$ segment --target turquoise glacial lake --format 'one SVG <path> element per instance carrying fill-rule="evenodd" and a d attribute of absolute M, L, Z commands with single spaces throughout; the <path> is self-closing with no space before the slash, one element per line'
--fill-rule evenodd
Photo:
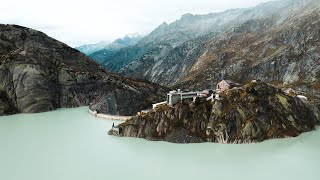
<path fill-rule="evenodd" d="M 61 109 L 51 112 L 36 114 L 23 114 L 0 117 L 0 180 L 126 180 L 193 180 L 202 179 L 235 180 L 314 180 L 320 179 L 320 129 L 302 135 L 296 138 L 266 141 L 258 144 L 229 145 L 209 143 L 199 144 L 175 144 L 164 142 L 151 142 L 143 139 L 127 138 L 108 136 L 107 132 L 111 127 L 113 122 L 119 123 L 119 121 L 106 120 L 95 118 L 89 114 L 86 107 L 71 109 Z"/>

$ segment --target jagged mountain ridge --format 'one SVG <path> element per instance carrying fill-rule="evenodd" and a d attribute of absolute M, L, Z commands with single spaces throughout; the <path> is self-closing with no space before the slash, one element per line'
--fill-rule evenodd
<path fill-rule="evenodd" d="M 127 48 L 135 45 L 143 36 L 139 34 L 135 33 L 137 34 L 127 35 L 123 38 L 119 38 L 114 41 L 108 45 L 101 49 L 91 53 L 89 56 L 94 59 L 94 60 L 100 64 L 102 64 L 104 61 L 106 56 L 109 56 L 118 51 L 121 49 Z"/>
<path fill-rule="evenodd" d="M 104 41 L 94 44 L 87 44 L 74 48 L 80 51 L 89 56 L 91 55 L 99 62 L 100 57 L 99 54 L 104 54 L 110 51 L 114 51 L 130 46 L 135 45 L 143 36 L 137 33 L 133 33 L 135 34 L 129 34 L 121 38 L 119 38 L 110 43 L 111 42 Z M 94 54 L 96 53 L 97 55 Z"/>
<path fill-rule="evenodd" d="M 122 74 L 129 77 L 144 78 L 165 85 L 189 89 L 212 88 L 216 83 L 222 79 L 233 79 L 242 83 L 252 79 L 260 79 L 278 85 L 287 85 L 313 92 L 319 89 L 319 29 L 319 0 L 284 0 L 264 3 L 256 7 L 242 10 L 229 10 L 241 12 L 236 21 L 231 21 L 218 31 L 199 36 L 193 39 L 189 40 L 159 56 L 159 53 L 148 53 L 141 58 L 134 61 L 119 71 Z"/>
<path fill-rule="evenodd" d="M 176 47 L 190 40 L 209 34 L 215 34 L 233 26 L 240 24 L 248 20 L 262 18 L 287 8 L 292 4 L 291 0 L 284 0 L 276 3 L 265 3 L 253 8 L 228 10 L 220 13 L 213 13 L 205 15 L 198 15 L 186 14 L 181 17 L 182 18 L 170 24 L 164 23 L 162 24 L 148 35 L 143 38 L 134 46 L 115 51 L 104 53 L 98 53 L 94 56 L 91 57 L 108 69 L 114 72 L 120 72 L 125 75 L 131 73 L 124 72 L 133 70 L 128 67 L 124 67 L 134 61 L 143 61 L 143 55 L 158 48 L 159 46 L 168 45 L 172 46 L 172 51 Z M 156 54 L 155 56 L 162 56 L 168 52 L 167 49 L 165 51 L 161 51 L 160 54 Z M 142 74 L 135 75 L 140 78 L 145 78 Z M 290 7 L 294 9 L 294 6 Z"/>
<path fill-rule="evenodd" d="M 102 113 L 118 114 L 123 115 L 131 115 L 142 109 L 149 107 L 153 103 L 162 100 L 164 93 L 167 89 L 146 81 L 141 81 L 125 78 L 107 71 L 88 57 L 76 50 L 60 42 L 49 37 L 43 33 L 32 29 L 15 25 L 6 25 L 0 24 L 0 115 L 19 113 L 29 113 L 42 112 L 64 107 L 71 107 L 86 106 L 92 103 L 103 103 L 106 107 Z"/>
<path fill-rule="evenodd" d="M 161 52 L 157 51 L 159 46 L 171 46 L 171 50 L 187 41 L 205 34 L 219 31 L 227 26 L 227 24 L 235 21 L 240 22 L 237 17 L 243 13 L 247 9 L 234 9 L 236 10 L 231 10 L 220 13 L 214 13 L 206 15 L 197 15 L 187 14 L 182 16 L 182 18 L 172 23 L 168 24 L 165 22 L 159 26 L 153 31 L 148 35 L 144 37 L 135 45 L 130 47 L 126 47 L 119 50 L 106 52 L 97 52 L 91 55 L 92 58 L 104 66 L 104 67 L 113 72 L 118 72 L 127 65 L 131 63 L 132 61 L 145 58 L 142 56 L 151 51 L 160 52 L 156 56 L 162 56 L 168 52 L 167 49 Z M 245 18 L 250 18 L 253 14 L 248 14 Z"/>

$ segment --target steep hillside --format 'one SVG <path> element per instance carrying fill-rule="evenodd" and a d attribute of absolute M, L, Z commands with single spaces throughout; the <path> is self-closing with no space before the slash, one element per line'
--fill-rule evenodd
<path fill-rule="evenodd" d="M 18 113 L 31 113 L 47 111 L 63 107 L 74 107 L 87 105 L 99 102 L 108 103 L 109 108 L 103 113 L 109 113 L 125 115 L 131 115 L 142 109 L 150 106 L 152 102 L 159 102 L 163 97 L 163 93 L 167 90 L 155 84 L 123 78 L 115 74 L 110 73 L 86 56 L 78 51 L 49 37 L 43 33 L 35 30 L 15 25 L 0 25 L 0 115 Z"/>
<path fill-rule="evenodd" d="M 259 79 L 279 85 L 290 86 L 302 89 L 308 89 L 311 91 L 319 90 L 320 54 L 319 48 L 320 38 L 320 9 L 318 5 L 311 8 L 305 9 L 291 17 L 286 19 L 285 23 L 278 24 L 275 18 L 268 18 L 250 21 L 229 30 L 219 36 L 208 41 L 202 51 L 203 53 L 197 58 L 190 71 L 185 74 L 185 76 L 178 79 L 176 85 L 184 87 L 195 86 L 205 87 L 208 81 L 216 82 L 222 79 L 234 79 L 240 82 L 244 82 L 253 79 Z"/>
<path fill-rule="evenodd" d="M 238 23 L 244 21 L 245 19 L 252 18 L 253 14 L 244 15 L 245 9 L 235 9 L 219 13 L 215 13 L 204 15 L 197 15 L 187 14 L 183 15 L 180 19 L 172 23 L 168 24 L 165 22 L 158 27 L 147 36 L 143 38 L 134 46 L 123 48 L 118 51 L 106 52 L 101 51 L 94 54 L 91 57 L 95 60 L 101 64 L 106 68 L 114 72 L 119 72 L 123 68 L 130 63 L 135 60 L 144 60 L 146 55 L 154 52 L 153 56 L 162 57 L 169 52 L 167 48 L 163 51 L 159 51 L 158 46 L 171 46 L 170 49 L 171 50 L 187 41 L 212 32 L 218 32 L 225 28 L 229 23 Z M 265 12 L 261 11 L 257 16 L 263 16 Z M 241 20 L 237 20 L 240 15 L 244 16 Z"/>
<path fill-rule="evenodd" d="M 143 38 L 134 46 L 122 49 L 119 51 L 111 51 L 98 53 L 94 56 L 91 57 L 108 69 L 115 72 L 121 72 L 123 75 L 149 79 L 154 73 L 150 70 L 161 63 L 157 63 L 157 59 L 161 59 L 170 58 L 171 51 L 175 51 L 175 48 L 190 40 L 196 41 L 197 44 L 205 42 L 199 42 L 197 38 L 203 39 L 203 37 L 212 38 L 212 35 L 223 32 L 227 29 L 245 22 L 248 20 L 263 18 L 270 16 L 275 13 L 278 13 L 289 7 L 296 8 L 296 7 L 292 5 L 292 0 L 281 0 L 283 1 L 265 3 L 253 8 L 243 9 L 235 9 L 229 10 L 219 13 L 214 13 L 203 15 L 199 15 L 185 14 L 178 20 L 172 23 L 168 24 L 164 22 L 147 36 Z M 171 46 L 170 50 L 167 48 L 160 52 L 158 48 L 160 46 Z M 147 60 L 150 55 L 157 57 L 154 62 L 150 62 Z M 143 74 L 139 73 L 141 69 L 142 72 L 148 71 L 150 73 Z M 187 50 L 185 54 L 181 54 L 184 56 L 191 53 Z M 139 72 L 135 73 L 137 68 Z"/>
<path fill-rule="evenodd" d="M 112 49 L 99 51 L 89 56 L 107 69 L 113 72 L 119 72 L 120 69 L 124 67 L 130 63 L 134 60 L 142 57 L 142 56 L 150 51 L 154 51 L 159 52 L 156 49 L 160 46 L 167 46 L 171 49 L 176 46 L 191 38 L 189 36 L 183 33 L 178 31 L 179 32 L 166 33 L 165 29 L 168 25 L 165 23 L 161 25 L 150 34 L 139 41 L 133 46 L 126 46 L 122 48 L 118 49 Z"/>
<path fill-rule="evenodd" d="M 151 81 L 160 83 L 169 86 L 176 83 L 183 75 L 190 71 L 198 56 L 200 56 L 204 47 L 203 41 L 212 35 L 213 34 L 202 36 L 195 39 L 184 42 L 183 44 L 174 48 L 168 45 L 160 45 L 156 48 L 150 50 L 146 53 L 139 59 L 134 61 L 127 65 L 123 68 L 119 70 L 119 73 L 125 76 L 130 77 L 142 79 L 147 79 Z"/>
<path fill-rule="evenodd" d="M 130 63 L 119 71 L 123 75 L 130 77 L 142 78 L 165 85 L 183 88 L 192 89 L 212 88 L 216 83 L 222 79 L 232 79 L 243 83 L 252 79 L 260 79 L 278 85 L 294 87 L 298 89 L 312 93 L 319 91 L 320 55 L 319 47 L 320 23 L 320 0 L 283 0 L 265 3 L 253 8 L 231 10 L 215 15 L 221 19 L 225 26 L 219 26 L 219 21 L 211 21 L 218 24 L 217 28 L 212 28 L 212 32 L 190 39 L 171 49 L 159 52 L 150 51 L 142 56 L 141 58 Z M 193 16 L 203 18 L 214 15 L 205 15 L 201 16 Z M 188 15 L 187 18 L 192 20 L 193 15 Z M 182 26 L 176 26 L 182 29 L 189 29 Z M 200 23 L 197 27 L 202 27 Z"/>

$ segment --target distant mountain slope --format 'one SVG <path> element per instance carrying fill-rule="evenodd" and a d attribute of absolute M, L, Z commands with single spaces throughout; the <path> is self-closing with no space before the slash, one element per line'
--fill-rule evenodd
<path fill-rule="evenodd" d="M 135 33 L 136 34 L 126 35 L 125 37 L 117 39 L 110 44 L 103 48 L 90 54 L 90 57 L 100 64 L 106 63 L 105 62 L 105 58 L 111 56 L 117 52 L 122 49 L 126 49 L 128 47 L 135 45 L 143 36 L 139 34 Z"/>
<path fill-rule="evenodd" d="M 143 56 L 148 53 L 150 57 L 150 51 L 158 52 L 153 56 L 162 57 L 169 52 L 168 48 L 159 51 L 159 46 L 173 46 L 169 49 L 173 50 L 176 47 L 188 41 L 208 34 L 209 33 L 215 34 L 223 31 L 232 26 L 240 24 L 248 20 L 253 19 L 262 18 L 287 7 L 290 2 L 289 0 L 275 3 L 268 3 L 262 4 L 254 8 L 244 9 L 235 9 L 229 10 L 219 13 L 214 13 L 203 15 L 198 15 L 186 14 L 181 17 L 182 18 L 170 24 L 164 23 L 162 24 L 148 35 L 141 39 L 135 46 L 127 47 L 118 51 L 106 51 L 97 55 L 90 56 L 109 70 L 114 72 L 118 72 L 127 65 L 136 60 L 140 60 L 147 59 Z M 138 77 L 144 78 L 143 74 L 137 74 Z M 120 71 L 126 74 L 125 69 Z M 143 63 L 135 63 L 135 66 Z M 133 71 L 130 67 L 128 70 Z"/>
<path fill-rule="evenodd" d="M 146 53 L 151 50 L 156 49 L 160 46 L 164 45 L 165 46 L 171 46 L 171 49 L 179 45 L 190 38 L 187 34 L 179 31 L 171 33 L 166 33 L 165 29 L 168 24 L 164 23 L 161 25 L 151 33 L 148 36 L 144 37 L 133 46 L 128 46 L 120 49 L 112 50 L 114 49 L 108 50 L 103 50 L 92 54 L 90 57 L 102 65 L 109 70 L 113 72 L 118 72 L 122 68 L 129 64 L 134 60 L 140 57 Z"/>
<path fill-rule="evenodd" d="M 111 48 L 118 48 L 118 49 L 123 47 L 135 45 L 142 37 L 143 39 L 143 36 L 138 33 L 132 33 L 134 34 L 129 34 L 122 38 L 119 38 L 114 41 L 107 47 L 106 48 L 106 49 Z"/>
<path fill-rule="evenodd" d="M 143 36 L 137 33 L 133 33 L 135 34 L 129 34 L 122 38 L 119 38 L 110 43 L 110 42 L 103 41 L 99 43 L 95 44 L 87 44 L 74 48 L 86 54 L 87 55 L 91 55 L 98 60 L 101 56 L 103 56 L 105 52 L 111 51 L 115 51 L 122 48 L 129 46 L 135 45 Z"/>
<path fill-rule="evenodd" d="M 111 43 L 109 42 L 104 41 L 94 44 L 88 44 L 80 46 L 75 48 L 76 49 L 87 55 L 89 55 L 95 52 L 103 49 Z"/>
<path fill-rule="evenodd" d="M 15 25 L 0 25 L 0 115 L 18 113 L 32 113 L 52 110 L 56 108 L 86 106 L 90 104 L 99 102 L 104 104 L 104 113 L 127 115 L 132 115 L 144 108 L 150 107 L 151 103 L 160 101 L 167 90 L 155 84 L 144 81 L 139 81 L 120 77 L 119 75 L 108 72 L 88 57 L 76 50 L 68 46 L 49 37 L 43 33 L 35 30 Z"/>

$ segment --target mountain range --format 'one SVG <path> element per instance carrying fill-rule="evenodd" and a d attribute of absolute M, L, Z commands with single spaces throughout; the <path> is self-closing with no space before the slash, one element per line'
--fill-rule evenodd
<path fill-rule="evenodd" d="M 105 41 L 101 41 L 100 43 L 92 44 L 87 44 L 74 48 L 80 51 L 89 56 L 91 55 L 93 57 L 99 62 L 100 57 L 104 55 L 110 51 L 116 51 L 122 48 L 123 48 L 134 45 L 140 40 L 143 36 L 138 33 L 134 33 L 132 34 L 128 34 L 125 36 L 121 38 L 119 38 L 110 43 L 111 42 Z"/>
<path fill-rule="evenodd" d="M 290 87 L 319 96 L 320 82 L 320 55 L 319 50 L 320 36 L 320 0 L 282 0 L 263 3 L 253 8 L 233 9 L 218 13 L 199 15 L 185 14 L 178 20 L 170 24 L 164 23 L 149 34 L 138 41 L 135 45 L 126 47 L 104 54 L 97 52 L 91 57 L 108 70 L 119 73 L 124 76 L 148 80 L 162 85 L 176 88 L 193 89 L 214 88 L 215 84 L 222 79 L 231 79 L 240 83 L 244 83 L 253 79 L 259 79 L 283 87 Z"/>

